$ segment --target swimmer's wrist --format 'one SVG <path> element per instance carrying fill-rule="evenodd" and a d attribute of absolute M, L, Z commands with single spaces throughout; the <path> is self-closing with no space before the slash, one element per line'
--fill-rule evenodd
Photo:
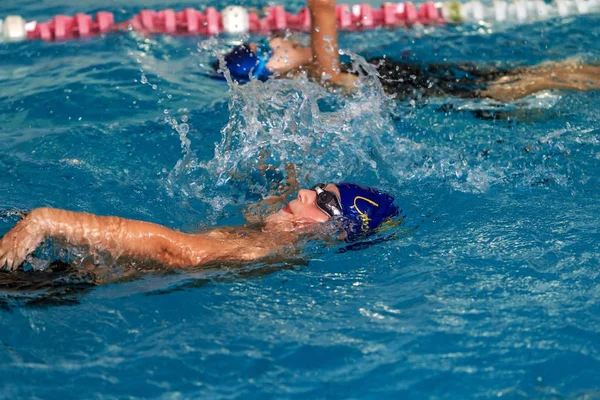
<path fill-rule="evenodd" d="M 336 0 L 307 0 L 307 4 L 310 9 L 335 8 L 336 4 Z"/>
<path fill-rule="evenodd" d="M 76 225 L 82 226 L 84 225 L 82 223 L 76 224 L 76 221 L 73 217 L 75 213 L 64 210 L 46 207 L 43 207 L 32 210 L 28 216 L 29 220 L 27 225 L 30 225 L 31 232 L 44 240 L 51 237 L 64 237 L 73 236 L 76 232 Z"/>

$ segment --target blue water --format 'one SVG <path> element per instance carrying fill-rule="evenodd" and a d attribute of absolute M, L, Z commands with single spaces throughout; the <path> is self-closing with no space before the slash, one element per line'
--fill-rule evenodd
<path fill-rule="evenodd" d="M 398 238 L 353 251 L 336 244 L 310 243 L 294 261 L 153 275 L 97 287 L 74 283 L 49 285 L 42 272 L 13 276 L 33 285 L 16 291 L 4 285 L 0 295 L 0 398 L 291 398 L 365 399 L 396 398 L 597 398 L 600 392 L 600 232 L 600 92 L 547 92 L 507 105 L 487 101 L 446 98 L 397 101 L 386 97 L 372 77 L 353 98 L 332 94 L 307 81 L 274 81 L 230 88 L 204 76 L 208 63 L 227 43 L 204 38 L 143 37 L 125 34 L 74 42 L 0 44 L 0 209 L 48 206 L 152 221 L 186 231 L 243 223 L 243 208 L 267 195 L 270 183 L 284 176 L 285 162 L 295 163 L 302 185 L 323 181 L 353 180 L 386 188 L 395 195 L 406 216 Z M 585 16 L 518 26 L 470 26 L 342 34 L 342 48 L 366 57 L 407 55 L 423 62 L 492 62 L 510 66 L 576 58 L 592 61 L 600 60 L 600 16 Z M 113 11 L 120 20 L 145 6 L 163 8 L 167 3 L 135 0 L 101 5 L 88 1 L 52 0 L 2 1 L 0 16 L 17 12 L 29 19 L 46 19 L 58 13 Z M 269 179 L 256 174 L 259 156 L 269 150 L 265 160 L 276 168 Z M 0 219 L 0 235 L 8 231 L 15 219 Z M 167 5 L 177 9 L 194 4 L 178 1 Z M 298 9 L 303 3 L 295 1 L 288 8 Z"/>

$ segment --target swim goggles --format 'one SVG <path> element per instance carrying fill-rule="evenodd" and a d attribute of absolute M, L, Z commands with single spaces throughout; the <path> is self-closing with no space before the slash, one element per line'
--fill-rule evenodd
<path fill-rule="evenodd" d="M 342 208 L 340 204 L 340 201 L 335 193 L 324 189 L 326 185 L 322 183 L 319 184 L 310 189 L 313 190 L 317 193 L 316 200 L 316 206 L 322 211 L 329 216 L 333 218 L 337 217 L 342 216 Z"/>

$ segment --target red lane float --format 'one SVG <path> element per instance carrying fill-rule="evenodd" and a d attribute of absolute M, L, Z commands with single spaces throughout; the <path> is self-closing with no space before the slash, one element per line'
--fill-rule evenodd
<path fill-rule="evenodd" d="M 97 12 L 95 22 L 90 15 L 79 13 L 72 17 L 61 15 L 57 15 L 50 21 L 36 24 L 34 29 L 27 32 L 27 39 L 31 40 L 40 39 L 47 41 L 75 39 L 76 38 L 84 38 L 109 32 L 115 27 L 114 14 L 107 12 Z"/>
<path fill-rule="evenodd" d="M 158 11 L 144 9 L 127 21 L 115 23 L 114 15 L 109 12 L 97 12 L 95 20 L 90 15 L 79 13 L 74 16 L 57 15 L 49 21 L 35 24 L 34 28 L 27 31 L 27 39 L 31 40 L 40 39 L 45 41 L 64 40 L 89 37 L 130 28 L 145 33 L 159 33 L 173 35 L 213 35 L 229 32 L 228 26 L 224 26 L 224 15 L 212 7 L 207 7 L 203 12 L 188 8 L 179 12 L 169 9 Z M 342 30 L 360 30 L 380 27 L 443 24 L 444 20 L 440 11 L 433 2 L 427 2 L 417 8 L 411 2 L 394 4 L 386 2 L 378 9 L 374 9 L 368 4 L 350 6 L 342 4 L 336 6 L 336 16 L 338 28 Z M 296 31 L 309 31 L 311 24 L 310 11 L 305 7 L 296 14 L 288 13 L 281 5 L 264 8 L 264 17 L 260 17 L 257 13 L 242 11 L 243 24 L 242 31 L 261 34 L 289 30 Z"/>
<path fill-rule="evenodd" d="M 160 11 L 144 10 L 129 20 L 115 23 L 114 14 L 107 12 L 98 12 L 94 19 L 89 15 L 79 13 L 72 17 L 59 15 L 47 22 L 38 23 L 34 21 L 27 22 L 20 16 L 8 16 L 0 20 L 0 41 L 15 41 L 40 39 L 47 41 L 83 38 L 121 30 L 131 29 L 145 33 L 161 33 L 173 35 L 215 35 L 220 33 L 233 34 L 255 33 L 260 34 L 289 30 L 296 31 L 310 31 L 310 11 L 304 7 L 296 14 L 289 13 L 281 6 L 266 7 L 260 15 L 238 6 L 228 6 L 220 12 L 209 6 L 202 12 L 188 7 L 179 13 L 169 9 Z M 398 3 L 385 2 L 377 9 L 368 4 L 350 6 L 343 4 L 337 5 L 335 12 L 338 30 L 363 30 L 381 27 L 390 27 L 422 25 L 456 24 L 468 21 L 478 23 L 484 20 L 499 22 L 516 21 L 521 22 L 573 15 L 600 12 L 600 0 L 555 0 L 551 3 L 540 0 L 494 0 L 493 6 L 485 5 L 479 0 L 467 0 L 464 4 L 454 0 L 435 3 L 429 0 L 417 7 L 411 1 Z"/>

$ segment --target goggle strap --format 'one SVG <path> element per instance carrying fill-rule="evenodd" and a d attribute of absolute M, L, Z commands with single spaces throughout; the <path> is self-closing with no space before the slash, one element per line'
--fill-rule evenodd
<path fill-rule="evenodd" d="M 266 68 L 266 65 L 270 59 L 272 54 L 272 51 L 267 41 L 266 45 L 261 43 L 257 48 L 255 54 L 259 61 L 258 65 L 256 67 L 253 72 L 253 77 L 260 78 L 263 72 Z M 263 51 L 263 46 L 266 46 L 268 49 L 268 51 Z M 266 57 L 265 55 L 266 52 Z"/>

